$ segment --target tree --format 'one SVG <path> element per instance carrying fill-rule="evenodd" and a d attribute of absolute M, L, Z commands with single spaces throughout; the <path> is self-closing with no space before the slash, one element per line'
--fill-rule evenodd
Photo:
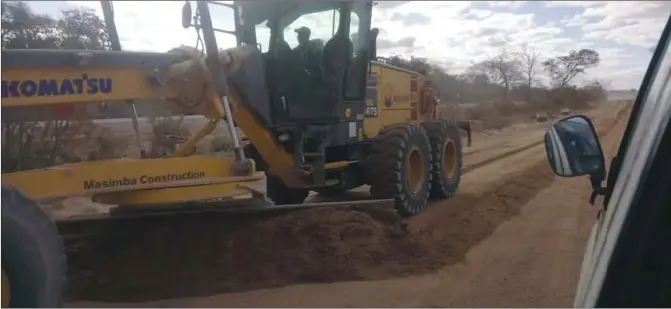
<path fill-rule="evenodd" d="M 586 69 L 598 66 L 600 59 L 598 52 L 590 49 L 582 49 L 578 51 L 570 51 L 568 55 L 555 57 L 542 62 L 545 69 L 550 75 L 555 87 L 561 88 L 567 86 L 577 75 L 585 73 Z"/>
<path fill-rule="evenodd" d="M 500 53 L 496 56 L 478 63 L 472 66 L 467 71 L 470 76 L 485 75 L 491 83 L 497 84 L 503 87 L 504 95 L 504 99 L 508 100 L 509 91 L 511 90 L 512 86 L 524 79 L 519 60 L 514 57 L 514 55 L 502 49 Z"/>
<path fill-rule="evenodd" d="M 60 162 L 70 162 L 84 159 L 74 154 L 72 144 L 75 139 L 91 139 L 92 123 L 88 120 L 84 106 L 79 105 L 72 114 L 60 115 L 59 108 L 21 107 L 3 110 L 2 133 L 2 170 L 6 172 L 51 166 Z M 35 14 L 25 2 L 0 2 L 2 9 L 2 49 L 62 49 L 105 49 L 110 45 L 105 24 L 91 9 L 78 9 L 64 10 L 62 17 L 55 19 L 49 16 Z M 99 148 L 93 152 L 100 152 Z"/>
<path fill-rule="evenodd" d="M 10 3 L 2 2 L 2 48 L 10 48 L 14 49 L 29 48 L 35 48 L 39 49 L 46 48 L 57 48 L 58 44 L 58 36 L 55 26 L 55 20 L 46 15 L 37 15 L 32 12 L 25 2 Z"/>
<path fill-rule="evenodd" d="M 2 8 L 2 48 L 13 49 L 21 49 L 25 48 L 38 49 L 108 49 L 109 43 L 109 36 L 103 20 L 90 8 L 83 8 L 71 9 L 62 11 L 62 17 L 55 19 L 49 16 L 35 14 L 24 1 L 17 2 L 1 2 Z"/>
<path fill-rule="evenodd" d="M 530 102 L 532 87 L 535 75 L 535 71 L 537 67 L 538 59 L 540 57 L 540 53 L 537 53 L 534 48 L 530 48 L 528 45 L 524 45 L 519 53 L 519 56 L 522 69 L 524 72 L 526 80 L 526 100 Z"/>
<path fill-rule="evenodd" d="M 63 17 L 57 23 L 60 34 L 61 49 L 93 49 L 95 50 L 110 49 L 110 42 L 108 33 L 104 21 L 99 18 L 92 9 L 71 9 L 63 11 Z"/>

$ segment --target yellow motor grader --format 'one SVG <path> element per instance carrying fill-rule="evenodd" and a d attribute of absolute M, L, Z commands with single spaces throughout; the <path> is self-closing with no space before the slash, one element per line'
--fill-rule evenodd
<path fill-rule="evenodd" d="M 254 198 L 269 201 L 246 209 L 296 208 L 335 205 L 331 203 L 303 203 L 311 190 L 330 196 L 368 184 L 373 200 L 365 203 L 390 203 L 403 216 L 415 215 L 424 209 L 429 197 L 445 198 L 456 194 L 461 174 L 461 138 L 459 127 L 469 130 L 468 125 L 458 125 L 436 118 L 436 95 L 426 78 L 416 72 L 390 65 L 376 57 L 377 29 L 371 29 L 372 1 L 259 1 L 224 3 L 197 0 L 195 14 L 187 1 L 183 9 L 183 27 L 195 27 L 203 41 L 203 50 L 183 46 L 164 53 L 129 52 L 121 51 L 110 1 L 101 1 L 112 44 L 112 51 L 71 50 L 2 50 L 2 110 L 103 101 L 168 100 L 183 112 L 203 115 L 208 121 L 199 131 L 180 146 L 171 157 L 91 161 L 58 165 L 53 167 L 2 174 L 2 306 L 19 307 L 59 307 L 65 279 L 66 260 L 61 239 L 54 223 L 38 206 L 42 200 L 87 195 L 97 202 L 123 206 L 178 204 L 251 194 Z M 294 33 L 299 18 L 324 11 L 333 16 L 330 38 L 309 48 L 292 48 L 284 35 Z M 208 157 L 191 155 L 196 144 L 213 131 L 221 118 L 227 123 L 234 154 L 233 158 Z M 221 5 L 234 9 L 235 30 L 229 31 L 214 28 L 209 5 Z M 236 35 L 237 47 L 222 50 L 218 47 L 215 31 Z M 271 36 L 262 45 L 259 27 L 268 27 Z M 236 133 L 237 126 L 250 142 L 243 147 Z M 133 114 L 135 134 L 139 136 L 137 114 Z M 265 183 L 266 191 L 257 189 Z"/>

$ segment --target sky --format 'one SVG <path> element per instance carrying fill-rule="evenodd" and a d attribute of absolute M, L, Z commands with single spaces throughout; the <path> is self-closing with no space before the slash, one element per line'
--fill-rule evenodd
<path fill-rule="evenodd" d="M 440 65 L 453 74 L 461 73 L 472 64 L 496 55 L 504 49 L 510 52 L 517 52 L 525 45 L 538 51 L 542 59 L 563 55 L 572 50 L 587 48 L 595 50 L 600 54 L 602 63 L 575 82 L 583 84 L 597 79 L 612 89 L 635 89 L 639 87 L 657 41 L 671 12 L 671 1 L 380 1 L 374 8 L 373 27 L 381 28 L 378 40 L 378 56 L 393 55 L 425 57 L 431 62 Z M 181 8 L 184 1 L 115 1 L 114 6 L 116 22 L 123 50 L 164 52 L 181 45 L 195 45 L 197 36 L 194 29 L 183 29 L 181 25 Z M 292 47 L 295 40 L 294 28 L 305 24 L 313 30 L 313 38 L 328 36 L 332 29 L 332 14 L 323 13 L 319 16 L 296 21 L 288 27 L 285 37 Z M 35 12 L 58 17 L 62 9 L 83 6 L 90 7 L 103 16 L 99 1 L 34 1 L 29 3 Z M 228 30 L 233 30 L 232 11 L 227 7 L 211 6 L 215 27 Z M 231 35 L 217 34 L 220 47 L 234 46 L 235 40 Z M 257 32 L 267 38 L 268 32 L 260 25 Z M 547 75 L 539 68 L 538 75 Z"/>

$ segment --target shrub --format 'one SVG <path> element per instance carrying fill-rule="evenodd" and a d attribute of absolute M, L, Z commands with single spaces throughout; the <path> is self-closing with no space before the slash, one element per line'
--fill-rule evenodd
<path fill-rule="evenodd" d="M 100 129 L 87 117 L 86 110 L 85 107 L 74 109 L 71 115 L 62 115 L 50 113 L 48 108 L 38 109 L 20 108 L 3 110 L 2 133 L 2 172 L 11 172 L 50 167 L 55 165 L 116 156 L 118 146 L 105 134 L 100 134 Z"/>

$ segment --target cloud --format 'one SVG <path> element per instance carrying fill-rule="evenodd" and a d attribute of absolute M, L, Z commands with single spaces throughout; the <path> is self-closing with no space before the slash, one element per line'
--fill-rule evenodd
<path fill-rule="evenodd" d="M 547 1 L 543 3 L 548 7 L 550 8 L 563 7 L 587 7 L 594 6 L 599 4 L 599 2 L 595 1 Z"/>
<path fill-rule="evenodd" d="M 492 7 L 496 7 L 513 9 L 517 9 L 529 1 L 487 1 L 487 4 Z"/>
<path fill-rule="evenodd" d="M 392 9 L 409 2 L 410 1 L 378 1 L 375 7 L 377 9 Z"/>
<path fill-rule="evenodd" d="M 637 88 L 651 56 L 650 48 L 654 46 L 671 11 L 671 2 L 659 1 L 549 1 L 545 2 L 523 1 L 378 1 L 374 8 L 372 25 L 381 29 L 378 44 L 380 56 L 396 54 L 407 57 L 425 57 L 434 63 L 442 65 L 451 73 L 460 73 L 473 63 L 495 56 L 503 48 L 515 52 L 523 45 L 534 47 L 545 58 L 554 57 L 575 49 L 592 48 L 601 54 L 602 63 L 598 68 L 590 70 L 584 80 L 599 78 L 612 80 L 612 87 Z M 182 29 L 181 24 L 181 7 L 184 2 L 174 1 L 114 1 L 116 22 L 123 49 L 130 50 L 163 52 L 180 45 L 195 45 L 197 36 L 194 29 Z M 293 47 L 297 44 L 293 29 L 307 25 L 312 31 L 312 37 L 328 40 L 334 30 L 331 11 L 296 20 L 284 33 L 285 40 Z M 61 9 L 82 6 L 93 8 L 101 15 L 98 1 L 33 1 L 28 3 L 38 12 L 52 15 Z M 233 29 L 231 9 L 211 7 L 217 28 Z M 257 25 L 258 40 L 265 50 L 271 33 L 264 25 Z M 229 35 L 217 34 L 220 47 L 235 46 L 235 38 Z"/>
<path fill-rule="evenodd" d="M 377 44 L 378 48 L 383 49 L 388 49 L 401 47 L 404 48 L 410 48 L 414 46 L 416 39 L 413 37 L 406 37 L 396 41 L 386 40 L 388 39 L 382 39 L 378 40 Z"/>
<path fill-rule="evenodd" d="M 391 20 L 396 21 L 402 21 L 405 26 L 420 25 L 428 25 L 431 21 L 427 16 L 414 12 L 406 14 L 401 13 L 397 12 L 392 15 Z"/>
<path fill-rule="evenodd" d="M 570 18 L 563 20 L 563 25 L 571 27 L 580 27 L 584 34 L 583 38 L 592 39 L 605 39 L 620 44 L 638 47 L 649 47 L 655 44 L 658 40 L 663 27 L 671 12 L 671 2 L 663 1 L 634 1 L 590 2 L 578 3 L 568 1 L 551 4 L 551 6 L 572 6 L 585 7 L 583 12 Z"/>

